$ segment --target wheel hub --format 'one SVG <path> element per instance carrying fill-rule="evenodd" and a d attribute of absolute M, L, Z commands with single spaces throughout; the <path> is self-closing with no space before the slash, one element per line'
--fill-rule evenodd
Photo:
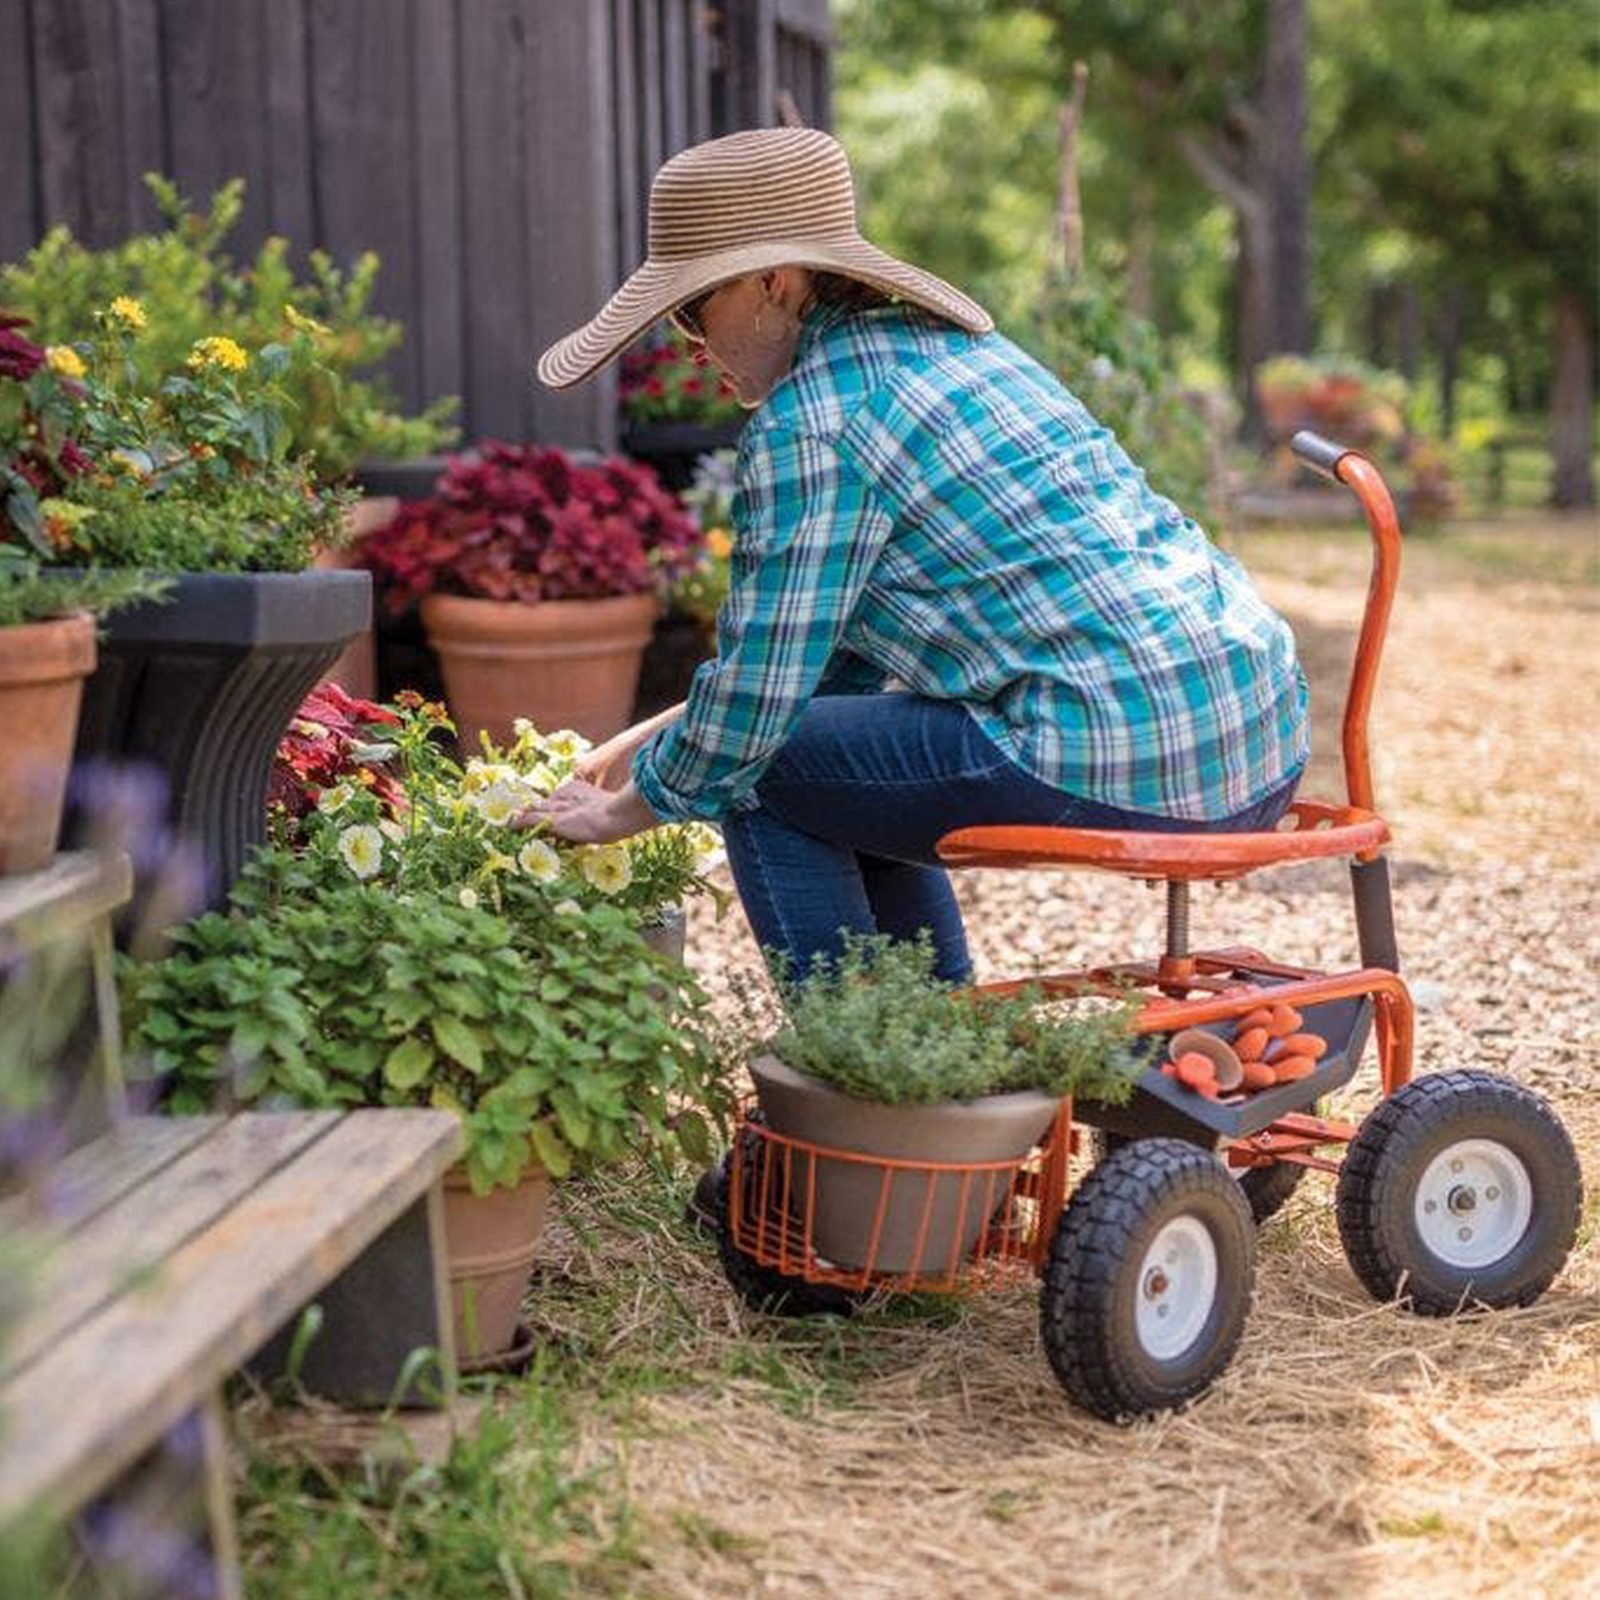
<path fill-rule="evenodd" d="M 1435 1156 L 1425 1170 L 1417 1188 L 1413 1215 L 1424 1246 L 1448 1265 L 1460 1269 L 1481 1269 L 1503 1260 L 1522 1238 L 1532 1218 L 1533 1184 L 1527 1169 L 1518 1155 L 1506 1145 L 1492 1139 L 1469 1139 L 1452 1144 Z"/>
<path fill-rule="evenodd" d="M 1144 1351 L 1157 1360 L 1172 1361 L 1182 1355 L 1200 1337 L 1211 1314 L 1218 1293 L 1219 1273 L 1217 1250 L 1209 1230 L 1196 1216 L 1180 1216 L 1165 1224 L 1152 1241 L 1141 1264 L 1137 1281 L 1140 1287 L 1135 1313 L 1137 1338 Z"/>

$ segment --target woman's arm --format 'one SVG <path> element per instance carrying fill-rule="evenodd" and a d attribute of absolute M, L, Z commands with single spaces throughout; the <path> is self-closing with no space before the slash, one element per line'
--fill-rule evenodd
<path fill-rule="evenodd" d="M 659 730 L 675 722 L 685 710 L 682 702 L 620 732 L 591 749 L 575 763 L 575 777 L 604 790 L 619 790 L 627 782 L 629 766 L 636 751 Z"/>

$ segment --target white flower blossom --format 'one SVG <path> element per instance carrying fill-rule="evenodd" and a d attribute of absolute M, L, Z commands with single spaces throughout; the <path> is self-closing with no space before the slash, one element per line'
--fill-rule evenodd
<path fill-rule="evenodd" d="M 506 826 L 527 803 L 527 798 L 519 785 L 498 782 L 477 796 L 476 809 L 485 822 L 497 827 Z"/>
<path fill-rule="evenodd" d="M 592 748 L 591 741 L 572 729 L 561 729 L 545 737 L 544 748 L 547 753 L 564 762 L 572 762 Z"/>
<path fill-rule="evenodd" d="M 475 889 L 468 886 L 460 889 L 457 897 L 460 905 L 468 909 L 474 909 L 479 903 L 479 897 Z"/>
<path fill-rule="evenodd" d="M 625 847 L 613 845 L 596 847 L 582 852 L 579 858 L 579 871 L 588 883 L 605 895 L 614 895 L 626 888 L 632 881 L 631 859 Z"/>
<path fill-rule="evenodd" d="M 344 830 L 339 834 L 338 847 L 344 863 L 356 878 L 366 881 L 381 870 L 383 855 L 383 837 L 377 827 L 359 823 Z"/>
<path fill-rule="evenodd" d="M 332 787 L 323 790 L 316 801 L 318 811 L 325 815 L 333 815 L 342 810 L 354 796 L 355 791 L 352 785 L 342 781 Z"/>
<path fill-rule="evenodd" d="M 575 899 L 567 898 L 555 904 L 553 908 L 556 913 L 564 915 L 580 915 L 582 911 L 581 905 Z"/>
<path fill-rule="evenodd" d="M 530 839 L 517 854 L 517 864 L 524 873 L 538 883 L 549 884 L 558 880 L 562 874 L 562 865 L 558 852 L 543 840 Z"/>

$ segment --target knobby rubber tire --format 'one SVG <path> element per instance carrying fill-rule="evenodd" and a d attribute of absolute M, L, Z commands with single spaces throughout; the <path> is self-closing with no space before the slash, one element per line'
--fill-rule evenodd
<path fill-rule="evenodd" d="M 1308 1169 L 1293 1163 L 1275 1162 L 1268 1166 L 1229 1170 L 1239 1185 L 1249 1205 L 1254 1221 L 1259 1225 L 1271 1218 L 1285 1205 L 1299 1187 Z M 1114 1149 L 1123 1147 L 1131 1141 L 1131 1136 L 1110 1133 L 1102 1129 L 1094 1129 L 1092 1144 L 1098 1162 Z"/>
<path fill-rule="evenodd" d="M 1569 1134 L 1543 1099 L 1527 1087 L 1488 1071 L 1460 1069 L 1427 1075 L 1408 1084 L 1373 1109 L 1350 1144 L 1340 1171 L 1336 1201 L 1338 1226 L 1347 1260 L 1364 1287 L 1380 1302 L 1400 1298 L 1420 1315 L 1441 1316 L 1472 1308 L 1529 1305 L 1541 1295 L 1561 1269 L 1575 1241 L 1582 1199 L 1581 1169 Z M 1449 1145 L 1476 1137 L 1496 1141 L 1511 1150 L 1523 1164 L 1533 1189 L 1532 1215 L 1520 1239 L 1495 1262 L 1467 1269 L 1447 1262 L 1428 1248 L 1417 1229 L 1414 1212 L 1417 1191 L 1430 1160 Z"/>
<path fill-rule="evenodd" d="M 720 1262 L 726 1279 L 748 1308 L 770 1315 L 792 1317 L 819 1315 L 852 1316 L 867 1297 L 833 1285 L 809 1283 L 802 1277 L 764 1266 L 739 1249 L 734 1239 L 730 1219 L 730 1199 L 732 1154 L 723 1157 L 718 1167 L 715 1193 L 716 1239 Z M 741 1131 L 740 1138 L 750 1138 Z"/>
<path fill-rule="evenodd" d="M 1255 1230 L 1242 1188 L 1213 1154 L 1179 1138 L 1135 1139 L 1106 1156 L 1077 1187 L 1058 1225 L 1040 1294 L 1041 1337 L 1052 1367 L 1070 1398 L 1080 1407 L 1108 1421 L 1119 1422 L 1184 1405 L 1206 1391 L 1232 1360 L 1247 1321 L 1254 1279 Z M 1153 1356 L 1139 1341 L 1136 1322 L 1140 1271 L 1152 1241 L 1166 1224 L 1186 1215 L 1205 1225 L 1216 1253 L 1217 1287 L 1207 1320 L 1190 1345 L 1168 1361 Z"/>

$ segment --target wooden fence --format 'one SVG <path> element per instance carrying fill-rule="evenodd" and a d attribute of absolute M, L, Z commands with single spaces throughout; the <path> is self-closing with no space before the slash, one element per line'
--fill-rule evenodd
<path fill-rule="evenodd" d="M 774 124 L 788 107 L 813 126 L 829 124 L 828 0 L 262 0 L 0 0 L 0 260 L 15 259 L 58 222 L 91 244 L 105 244 L 158 221 L 140 175 L 161 170 L 198 200 L 234 174 L 248 180 L 244 214 L 230 247 L 246 256 L 272 232 L 346 262 L 370 247 L 382 257 L 376 308 L 405 322 L 408 340 L 390 363 L 395 388 L 409 407 L 443 394 L 461 395 L 466 436 L 522 437 L 606 447 L 615 439 L 615 391 L 610 377 L 557 397 L 531 381 L 531 360 L 545 344 L 591 314 L 643 253 L 648 179 L 663 159 L 689 143 L 742 127 Z"/>

